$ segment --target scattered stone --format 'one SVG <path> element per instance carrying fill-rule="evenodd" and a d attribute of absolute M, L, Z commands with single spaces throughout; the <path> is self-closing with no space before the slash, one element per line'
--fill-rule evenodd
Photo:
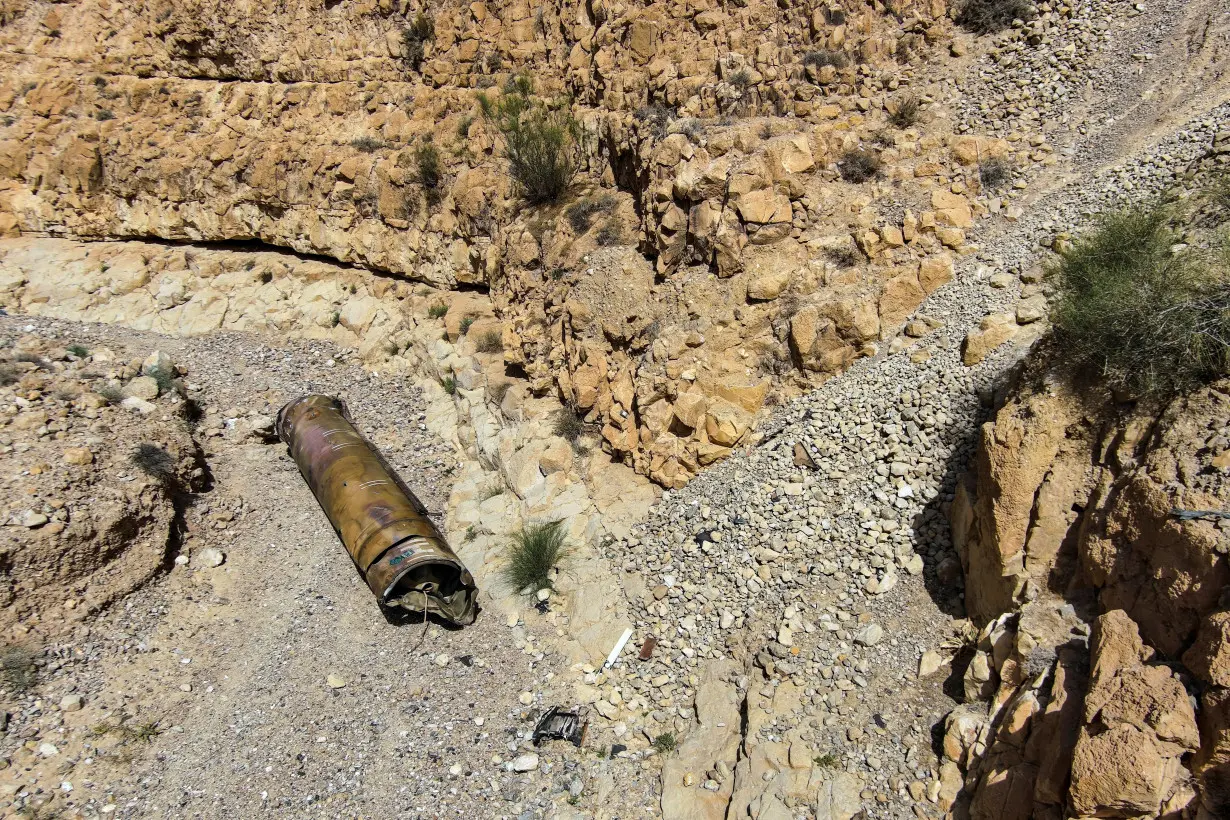
<path fill-rule="evenodd" d="M 539 766 L 539 755 L 535 753 L 528 753 L 517 756 L 512 762 L 512 767 L 513 771 L 523 773 L 536 770 Z"/>
<path fill-rule="evenodd" d="M 220 566 L 225 562 L 226 558 L 225 554 L 219 549 L 212 547 L 207 547 L 193 553 L 193 565 L 198 567 L 209 568 L 216 568 Z"/>
<path fill-rule="evenodd" d="M 884 631 L 882 627 L 873 622 L 868 624 L 855 633 L 854 639 L 856 643 L 869 647 L 874 646 L 882 640 L 884 636 Z"/>

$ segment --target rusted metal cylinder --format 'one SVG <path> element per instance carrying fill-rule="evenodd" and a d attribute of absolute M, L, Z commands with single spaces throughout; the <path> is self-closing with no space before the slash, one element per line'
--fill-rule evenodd
<path fill-rule="evenodd" d="M 324 395 L 307 395 L 290 402 L 279 411 L 277 422 L 278 433 L 363 578 L 384 607 L 397 607 L 414 612 L 431 612 L 460 625 L 474 622 L 477 590 L 473 578 L 430 519 L 424 507 L 377 450 L 356 430 L 342 401 Z"/>

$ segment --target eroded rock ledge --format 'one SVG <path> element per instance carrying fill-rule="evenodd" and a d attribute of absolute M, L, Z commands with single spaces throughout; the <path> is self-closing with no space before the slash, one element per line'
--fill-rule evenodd
<path fill-rule="evenodd" d="M 945 745 L 951 801 L 967 805 L 975 818 L 1061 817 L 1221 817 L 1230 809 L 1229 657 L 1226 652 L 1230 533 L 1226 519 L 1210 515 L 1188 516 L 1179 511 L 1225 511 L 1230 505 L 1230 382 L 1221 381 L 1161 406 L 1116 403 L 1111 396 L 1077 392 L 1042 362 L 1032 364 L 980 437 L 976 467 L 959 489 L 952 510 L 954 539 L 966 571 L 966 600 L 970 615 L 983 626 L 963 675 L 967 704 L 948 717 Z"/>

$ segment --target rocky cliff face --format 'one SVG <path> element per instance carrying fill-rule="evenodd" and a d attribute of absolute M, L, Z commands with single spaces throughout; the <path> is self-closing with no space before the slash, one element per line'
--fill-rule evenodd
<path fill-rule="evenodd" d="M 965 795 L 974 817 L 1133 816 L 1218 817 L 1230 809 L 1227 784 L 1225 639 L 1230 523 L 1220 515 L 1230 506 L 1226 469 L 1230 462 L 1230 384 L 1220 382 L 1159 407 L 1119 406 L 1108 396 L 1078 395 L 1036 362 L 980 436 L 976 469 L 958 491 L 952 511 L 955 542 L 966 570 L 966 602 L 972 617 L 985 624 L 964 678 L 967 699 L 975 703 L 949 719 L 953 763 L 965 766 Z"/>
<path fill-rule="evenodd" d="M 982 190 L 979 164 L 1012 157 L 1019 169 L 1051 160 L 1044 137 L 1014 131 L 1010 142 L 967 134 L 944 102 L 944 56 L 954 34 L 944 0 L 896 3 L 890 11 L 852 2 L 793 7 L 764 4 L 448 4 L 430 8 L 401 3 L 282 3 L 257 9 L 218 3 L 11 3 L 4 10 L 5 77 L 0 87 L 0 229 L 9 234 L 264 242 L 454 289 L 471 288 L 490 293 L 507 363 L 539 395 L 554 394 L 596 426 L 609 453 L 660 483 L 674 488 L 748 438 L 763 407 L 829 377 L 902 332 L 927 333 L 926 319 L 904 326 L 926 295 L 948 280 L 977 218 L 1014 210 L 1005 197 Z M 507 77 L 529 73 L 543 97 L 568 95 L 581 128 L 578 183 L 559 206 L 527 209 L 517 199 L 501 158 L 499 136 L 478 112 L 477 93 L 497 96 Z M 415 158 L 428 141 L 440 152 L 441 179 L 423 178 Z"/>

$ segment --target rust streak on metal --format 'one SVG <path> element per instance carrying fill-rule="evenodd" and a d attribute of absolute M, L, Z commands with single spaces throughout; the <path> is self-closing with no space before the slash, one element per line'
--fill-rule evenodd
<path fill-rule="evenodd" d="M 321 395 L 308 395 L 287 403 L 278 414 L 277 431 L 363 578 L 383 606 L 398 607 L 414 612 L 432 612 L 460 625 L 474 622 L 477 588 L 471 575 L 450 548 L 422 505 L 378 451 L 356 430 L 341 400 Z"/>

